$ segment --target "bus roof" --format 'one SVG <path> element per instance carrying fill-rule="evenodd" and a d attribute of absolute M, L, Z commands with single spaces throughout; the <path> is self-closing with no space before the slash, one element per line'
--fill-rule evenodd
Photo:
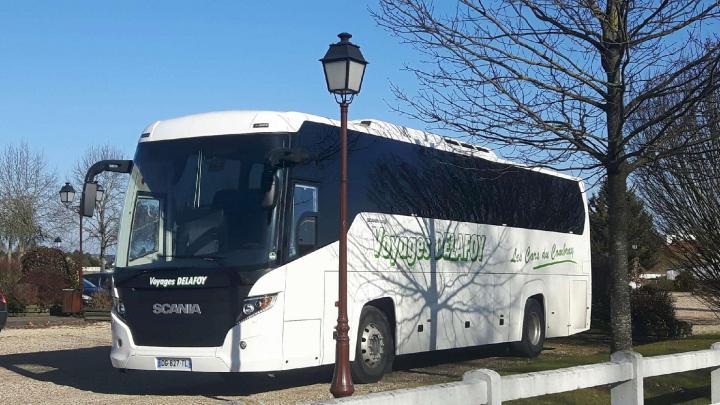
<path fill-rule="evenodd" d="M 141 134 L 140 142 L 147 142 L 210 136 L 267 133 L 296 133 L 305 121 L 314 122 L 340 127 L 339 121 L 319 116 L 297 112 L 258 111 L 252 110 L 234 110 L 202 113 L 183 116 L 166 120 L 157 121 L 147 126 Z M 396 140 L 473 156 L 481 157 L 489 160 L 523 166 L 497 157 L 491 150 L 455 139 L 374 119 L 362 119 L 348 122 L 348 129 Z M 580 179 L 543 168 L 529 168 L 534 170 L 557 176 L 579 181 Z"/>
<path fill-rule="evenodd" d="M 143 132 L 140 142 L 233 134 L 250 134 L 254 133 L 281 132 L 292 133 L 297 132 L 303 123 L 307 121 L 339 126 L 339 121 L 319 116 L 296 112 L 250 111 L 220 111 L 189 115 L 162 121 L 158 121 L 148 126 Z M 352 130 L 432 147 L 439 148 L 443 145 L 453 146 L 494 156 L 490 150 L 446 137 L 373 119 L 349 121 L 348 127 Z"/>

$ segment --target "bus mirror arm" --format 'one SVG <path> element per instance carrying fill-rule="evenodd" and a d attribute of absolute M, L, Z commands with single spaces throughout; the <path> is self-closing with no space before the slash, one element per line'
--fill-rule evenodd
<path fill-rule="evenodd" d="M 80 214 L 86 217 L 92 217 L 95 209 L 98 185 L 94 178 L 99 174 L 103 172 L 130 173 L 133 167 L 133 162 L 130 160 L 102 160 L 92 165 L 88 170 L 85 177 L 80 203 Z"/>
<path fill-rule="evenodd" d="M 103 172 L 129 173 L 132 171 L 133 165 L 132 160 L 103 160 L 97 162 L 90 167 L 87 172 L 85 178 L 85 183 L 89 183 L 94 182 L 95 176 Z"/>

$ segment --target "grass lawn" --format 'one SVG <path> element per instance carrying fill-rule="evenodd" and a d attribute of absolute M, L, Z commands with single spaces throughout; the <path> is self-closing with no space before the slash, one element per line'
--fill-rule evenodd
<path fill-rule="evenodd" d="M 546 341 L 546 350 L 537 359 L 521 361 L 509 361 L 495 369 L 502 375 L 539 371 L 607 361 L 609 360 L 609 351 L 602 344 L 590 343 L 578 345 L 576 340 L 566 345 L 562 339 Z M 645 404 L 710 404 L 710 369 L 696 371 L 644 379 Z M 709 349 L 712 343 L 720 342 L 720 335 L 700 335 L 678 340 L 671 340 L 635 346 L 634 350 L 646 357 L 698 350 Z M 514 404 L 610 404 L 610 387 L 599 387 L 508 402 Z"/>

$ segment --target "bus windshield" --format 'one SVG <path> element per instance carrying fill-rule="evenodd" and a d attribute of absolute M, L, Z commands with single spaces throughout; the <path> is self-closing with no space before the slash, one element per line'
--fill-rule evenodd
<path fill-rule="evenodd" d="M 134 162 L 137 172 L 133 176 L 137 194 L 129 216 L 131 220 L 127 253 L 127 266 L 159 267 L 218 266 L 252 270 L 265 266 L 276 257 L 276 208 L 267 202 L 268 192 L 272 184 L 281 182 L 282 173 L 274 171 L 266 159 L 268 151 L 283 146 L 283 134 L 262 134 L 258 135 L 232 135 L 139 143 Z M 281 189 L 280 184 L 276 184 L 275 190 Z"/>

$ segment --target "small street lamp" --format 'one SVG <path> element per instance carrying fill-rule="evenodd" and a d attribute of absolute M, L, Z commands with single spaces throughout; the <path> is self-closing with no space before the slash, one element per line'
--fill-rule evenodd
<path fill-rule="evenodd" d="M 71 186 L 69 182 L 66 182 L 64 186 L 60 188 L 60 196 L 61 202 L 67 206 L 67 205 L 72 203 L 74 199 L 75 195 L 75 191 L 73 187 Z"/>
<path fill-rule="evenodd" d="M 72 206 L 76 194 L 75 190 L 69 182 L 66 182 L 64 186 L 62 186 L 59 192 L 61 201 L 67 209 L 71 210 L 79 215 L 79 250 L 80 262 L 78 278 L 80 285 L 80 290 L 82 293 L 83 279 L 83 264 L 84 260 L 83 245 L 83 218 L 82 211 L 80 206 Z M 99 201 L 103 198 L 104 190 L 101 185 L 97 185 L 97 189 L 96 200 Z M 57 237 L 56 242 L 60 239 Z"/>
<path fill-rule="evenodd" d="M 354 391 L 350 370 L 349 359 L 349 327 L 347 311 L 347 118 L 348 108 L 354 97 L 360 91 L 367 62 L 364 58 L 358 46 L 349 42 L 351 35 L 347 33 L 342 33 L 338 35 L 340 42 L 331 44 L 322 61 L 328 91 L 333 94 L 340 106 L 341 120 L 340 143 L 340 211 L 339 264 L 339 298 L 336 304 L 338 308 L 338 316 L 336 328 L 336 358 L 333 380 L 330 390 L 334 397 L 344 397 L 352 395 Z"/>

